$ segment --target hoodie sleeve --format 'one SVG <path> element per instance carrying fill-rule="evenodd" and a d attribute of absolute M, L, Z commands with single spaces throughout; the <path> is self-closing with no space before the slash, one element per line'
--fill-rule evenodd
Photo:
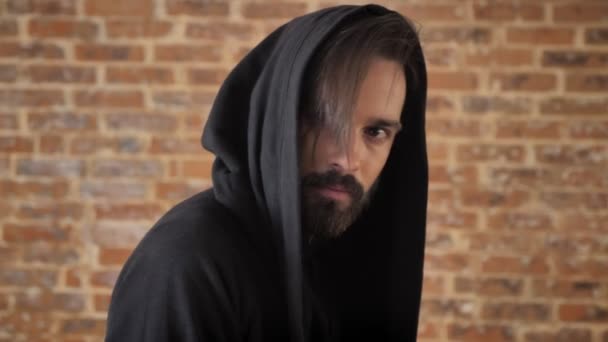
<path fill-rule="evenodd" d="M 223 283 L 218 268 L 210 262 L 205 262 L 200 259 L 171 258 L 166 256 L 154 258 L 134 255 L 125 266 L 116 284 L 109 312 L 106 342 L 130 341 L 163 342 L 224 341 L 238 341 L 238 328 L 236 322 L 237 313 L 230 301 L 227 288 Z"/>

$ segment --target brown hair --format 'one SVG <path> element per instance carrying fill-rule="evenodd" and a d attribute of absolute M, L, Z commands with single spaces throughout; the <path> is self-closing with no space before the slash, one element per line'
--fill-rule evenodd
<path fill-rule="evenodd" d="M 416 71 L 412 65 L 410 57 L 414 48 L 419 45 L 417 33 L 412 29 L 412 25 L 401 15 L 392 11 L 386 14 L 352 18 L 325 41 L 315 54 L 309 67 L 310 72 L 305 80 L 300 108 L 300 118 L 308 125 L 314 127 L 323 126 L 332 129 L 338 142 L 344 146 L 349 137 L 351 118 L 361 82 L 365 77 L 371 60 L 375 57 L 382 57 L 402 64 L 404 73 L 411 73 L 412 77 L 407 80 L 415 80 Z M 416 85 L 408 84 L 408 88 Z"/>

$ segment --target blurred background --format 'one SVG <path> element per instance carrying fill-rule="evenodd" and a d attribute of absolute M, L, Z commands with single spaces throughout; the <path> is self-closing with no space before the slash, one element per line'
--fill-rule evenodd
<path fill-rule="evenodd" d="M 229 70 L 261 39 L 287 19 L 346 1 L 86 0 L 0 0 L 0 341 L 103 341 L 106 313 L 113 285 L 122 265 L 140 238 L 167 209 L 189 196 L 211 186 L 209 176 L 213 156 L 201 149 L 199 138 L 216 91 Z M 396 0 L 378 2 L 410 17 L 419 28 L 429 69 L 427 128 L 431 178 L 425 282 L 419 334 L 419 341 L 537 341 L 608 342 L 608 1 L 602 0 Z"/>

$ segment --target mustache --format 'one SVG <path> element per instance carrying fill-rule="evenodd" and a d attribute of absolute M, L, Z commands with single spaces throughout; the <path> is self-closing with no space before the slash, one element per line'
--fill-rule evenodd
<path fill-rule="evenodd" d="M 331 170 L 323 173 L 312 173 L 307 175 L 302 178 L 302 187 L 340 187 L 349 193 L 350 193 L 354 200 L 360 200 L 364 195 L 364 190 L 362 185 L 358 182 L 354 176 L 350 175 L 344 175 L 335 170 Z"/>

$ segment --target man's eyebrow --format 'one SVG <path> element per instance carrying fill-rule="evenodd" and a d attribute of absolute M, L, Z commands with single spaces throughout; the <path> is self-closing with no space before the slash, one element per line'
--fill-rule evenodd
<path fill-rule="evenodd" d="M 386 127 L 390 127 L 396 130 L 397 131 L 401 130 L 402 126 L 400 122 L 399 121 L 384 119 L 375 119 L 372 121 L 372 125 L 375 126 Z"/>

